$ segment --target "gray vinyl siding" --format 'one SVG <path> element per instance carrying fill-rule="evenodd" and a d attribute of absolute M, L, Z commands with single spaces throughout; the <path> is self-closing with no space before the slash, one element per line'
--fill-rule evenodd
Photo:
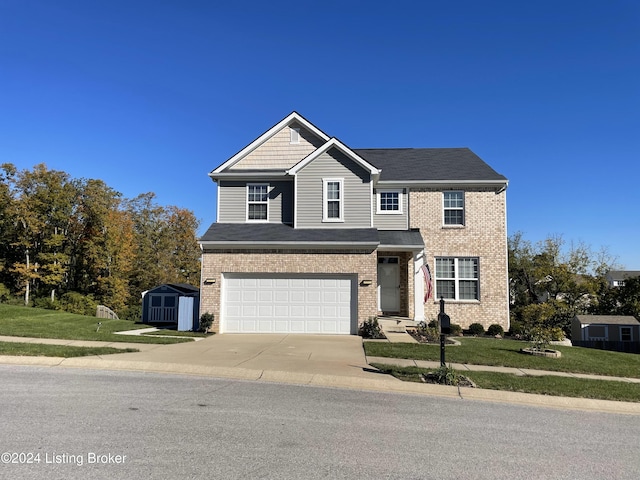
<path fill-rule="evenodd" d="M 297 175 L 296 228 L 365 228 L 371 226 L 371 198 L 370 173 L 336 149 L 332 148 L 301 169 Z M 344 222 L 323 222 L 323 178 L 343 178 Z"/>
<path fill-rule="evenodd" d="M 218 223 L 242 223 L 247 222 L 246 216 L 247 188 L 248 183 L 266 183 L 269 185 L 268 216 L 269 223 L 292 223 L 293 213 L 293 182 L 287 181 L 266 181 L 262 182 L 258 180 L 246 181 L 232 181 L 224 180 L 219 182 L 219 190 L 218 188 L 219 202 Z"/>
<path fill-rule="evenodd" d="M 408 213 L 409 209 L 408 202 L 408 193 L 407 189 L 383 189 L 380 190 L 398 190 L 402 191 L 401 197 L 402 207 L 402 214 L 377 214 L 378 209 L 377 200 L 377 194 L 376 196 L 377 189 L 374 189 L 374 192 L 372 200 L 374 216 L 374 227 L 383 230 L 406 230 L 409 228 Z"/>

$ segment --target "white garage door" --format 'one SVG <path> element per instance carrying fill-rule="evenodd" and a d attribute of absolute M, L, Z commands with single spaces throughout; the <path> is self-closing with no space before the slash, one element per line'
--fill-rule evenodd
<path fill-rule="evenodd" d="M 352 291 L 355 287 L 355 276 L 314 277 L 310 276 L 250 276 L 235 274 L 225 274 L 223 280 L 222 333 L 303 333 L 348 334 L 355 333 L 355 317 Z"/>

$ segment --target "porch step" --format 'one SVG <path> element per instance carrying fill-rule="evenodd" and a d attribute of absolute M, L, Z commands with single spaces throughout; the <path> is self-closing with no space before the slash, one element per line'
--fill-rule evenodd
<path fill-rule="evenodd" d="M 407 328 L 415 328 L 416 324 L 414 321 L 406 317 L 378 317 L 378 322 L 383 332 L 388 333 L 406 333 Z"/>

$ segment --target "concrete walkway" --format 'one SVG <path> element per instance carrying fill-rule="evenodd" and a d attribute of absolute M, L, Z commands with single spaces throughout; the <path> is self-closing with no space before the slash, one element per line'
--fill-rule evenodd
<path fill-rule="evenodd" d="M 361 338 L 356 336 L 326 335 L 228 335 L 213 335 L 201 341 L 181 343 L 171 345 L 33 338 L 0 336 L 0 342 L 42 343 L 75 346 L 107 346 L 117 348 L 136 348 L 140 352 L 109 355 L 67 358 L 22 356 L 0 356 L 0 364 L 150 372 L 194 375 L 375 391 L 445 397 L 557 408 L 596 411 L 612 413 L 640 415 L 640 403 L 597 400 L 582 398 L 556 397 L 522 393 L 404 382 L 388 375 L 380 374 L 368 364 L 377 363 L 423 366 L 439 366 L 438 362 L 425 362 L 410 360 L 370 357 L 365 357 Z M 500 367 L 452 365 L 460 370 L 493 370 Z M 565 374 L 580 378 L 602 378 L 595 376 L 583 376 L 576 374 Z M 531 370 L 520 370 L 521 374 L 536 374 Z M 559 372 L 539 372 L 543 374 L 555 375 Z M 637 379 L 618 379 L 624 381 L 637 381 Z"/>

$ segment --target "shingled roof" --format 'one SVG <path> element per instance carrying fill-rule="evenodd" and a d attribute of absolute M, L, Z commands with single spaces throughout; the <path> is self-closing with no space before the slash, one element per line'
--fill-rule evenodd
<path fill-rule="evenodd" d="M 400 148 L 396 149 L 353 149 L 354 152 L 373 165 L 382 170 L 379 181 L 484 181 L 506 182 L 507 178 L 498 173 L 468 148 Z"/>

